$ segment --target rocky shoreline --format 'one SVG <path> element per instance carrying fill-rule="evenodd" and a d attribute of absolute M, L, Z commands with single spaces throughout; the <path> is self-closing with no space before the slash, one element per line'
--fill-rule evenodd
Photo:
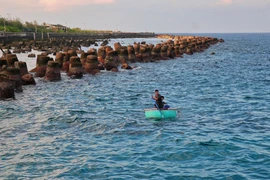
<path fill-rule="evenodd" d="M 43 78 L 48 81 L 61 81 L 61 72 L 65 72 L 71 78 L 82 78 L 84 74 L 98 74 L 102 70 L 117 72 L 120 68 L 130 70 L 134 68 L 129 64 L 132 63 L 139 62 L 143 63 L 180 58 L 185 54 L 190 55 L 204 51 L 212 45 L 223 42 L 224 40 L 211 37 L 191 36 L 176 36 L 161 34 L 163 35 L 155 35 L 156 38 L 168 39 L 167 41 L 156 44 L 147 44 L 144 42 L 134 43 L 133 45 L 123 46 L 118 42 L 114 43 L 113 47 L 108 46 L 108 39 L 102 40 L 102 44 L 98 49 L 94 48 L 91 48 L 86 52 L 81 49 L 81 46 L 88 47 L 91 45 L 96 45 L 97 40 L 88 38 L 51 38 L 44 40 L 25 40 L 4 42 L 0 45 L 3 55 L 0 59 L 0 99 L 15 98 L 15 93 L 23 91 L 22 85 L 36 85 L 35 77 Z M 32 49 L 40 51 L 39 55 L 32 54 L 32 56 L 36 58 L 36 67 L 29 72 L 26 63 L 18 60 L 16 53 L 20 53 L 31 52 Z M 55 58 L 48 57 L 49 53 L 55 55 Z"/>

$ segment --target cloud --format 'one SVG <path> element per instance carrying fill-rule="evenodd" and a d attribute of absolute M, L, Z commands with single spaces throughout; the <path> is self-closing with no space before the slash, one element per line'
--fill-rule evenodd
<path fill-rule="evenodd" d="M 15 6 L 23 9 L 24 8 L 32 8 L 32 10 L 52 11 L 59 11 L 63 9 L 66 9 L 78 6 L 93 4 L 110 4 L 115 2 L 117 0 L 22 0 L 9 0 L 9 2 L 7 3 L 3 3 L 4 7 L 9 8 L 13 6 L 14 7 Z"/>
<path fill-rule="evenodd" d="M 68 0 L 70 1 L 64 0 L 39 0 L 38 2 L 40 6 L 44 8 L 44 10 L 48 11 L 52 11 L 59 10 L 59 9 L 71 7 L 84 5 L 93 4 L 109 4 L 114 2 L 114 0 Z"/>
<path fill-rule="evenodd" d="M 218 4 L 221 5 L 231 5 L 233 2 L 233 0 L 219 0 Z"/>

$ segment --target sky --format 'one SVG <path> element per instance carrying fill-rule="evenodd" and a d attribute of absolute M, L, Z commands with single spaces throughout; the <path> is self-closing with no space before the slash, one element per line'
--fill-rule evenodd
<path fill-rule="evenodd" d="M 32 22 L 36 21 L 40 24 L 44 22 L 51 24 L 59 24 L 73 28 L 78 27 L 82 29 L 105 30 L 115 30 L 133 32 L 177 33 L 236 33 L 259 32 L 270 32 L 270 0 L 0 0 L 0 16 L 10 19 L 15 18 L 19 18 L 23 22 L 27 21 Z"/>

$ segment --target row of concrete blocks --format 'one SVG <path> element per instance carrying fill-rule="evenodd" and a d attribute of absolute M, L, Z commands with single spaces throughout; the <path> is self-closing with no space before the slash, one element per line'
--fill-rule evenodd
<path fill-rule="evenodd" d="M 183 54 L 191 55 L 195 52 L 201 52 L 203 51 L 212 45 L 224 41 L 213 38 L 206 37 L 190 38 L 185 38 L 183 39 L 170 37 L 170 40 L 155 45 L 143 43 L 134 43 L 134 45 L 122 46 L 119 42 L 114 44 L 114 49 L 110 46 L 102 46 L 97 50 L 94 48 L 90 48 L 87 52 L 79 51 L 75 49 L 68 49 L 63 52 L 57 52 L 54 59 L 50 57 L 45 53 L 37 55 L 36 63 L 36 67 L 29 72 L 26 63 L 22 61 L 18 61 L 16 54 L 6 54 L 4 57 L 0 58 L 0 99 L 15 98 L 15 92 L 23 92 L 22 85 L 36 85 L 35 77 L 43 78 L 48 81 L 57 81 L 61 80 L 61 72 L 65 72 L 72 78 L 82 78 L 85 73 L 93 74 L 94 75 L 98 73 L 102 70 L 117 72 L 120 65 L 122 69 L 126 69 L 130 70 L 134 68 L 129 65 L 129 63 L 142 62 L 150 62 L 171 59 L 177 57 L 182 57 Z"/>

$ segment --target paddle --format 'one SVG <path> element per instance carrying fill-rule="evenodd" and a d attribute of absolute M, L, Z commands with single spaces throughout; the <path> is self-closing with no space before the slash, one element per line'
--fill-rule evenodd
<path fill-rule="evenodd" d="M 163 119 L 164 117 L 161 111 L 156 102 L 155 100 L 156 109 L 157 108 L 158 109 L 162 117 Z"/>

